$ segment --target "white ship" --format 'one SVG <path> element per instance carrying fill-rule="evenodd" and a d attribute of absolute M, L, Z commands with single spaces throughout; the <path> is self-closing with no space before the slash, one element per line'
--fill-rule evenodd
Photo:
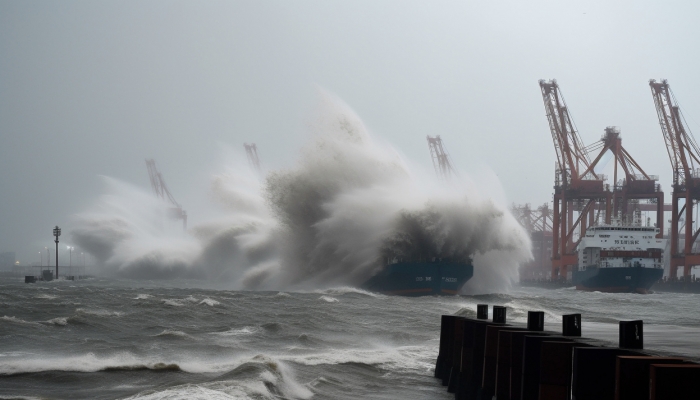
<path fill-rule="evenodd" d="M 578 290 L 585 290 L 611 292 L 632 292 L 645 293 L 649 292 L 649 288 L 663 276 L 663 254 L 667 240 L 656 237 L 659 232 L 659 228 L 634 225 L 601 225 L 588 228 L 578 247 L 579 251 L 579 264 L 572 274 L 572 279 Z"/>

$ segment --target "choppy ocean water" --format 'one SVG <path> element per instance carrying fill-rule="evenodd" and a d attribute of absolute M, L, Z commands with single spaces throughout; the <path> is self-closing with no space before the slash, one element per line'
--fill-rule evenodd
<path fill-rule="evenodd" d="M 507 294 L 420 298 L 388 297 L 346 287 L 304 292 L 247 292 L 196 288 L 197 283 L 184 281 L 157 283 L 97 279 L 26 284 L 17 279 L 0 280 L 0 398 L 112 399 L 119 398 L 152 399 L 275 399 L 279 398 L 322 399 L 445 399 L 452 398 L 432 376 L 438 348 L 440 314 L 474 315 L 476 303 L 507 305 L 509 322 L 525 322 L 527 310 L 546 311 L 546 329 L 559 330 L 561 314 L 579 312 L 583 314 L 583 335 L 617 342 L 617 320 L 644 319 L 646 348 L 700 360 L 700 314 L 696 313 L 700 295 L 660 293 L 650 295 L 589 293 L 566 289 L 515 288 Z"/>

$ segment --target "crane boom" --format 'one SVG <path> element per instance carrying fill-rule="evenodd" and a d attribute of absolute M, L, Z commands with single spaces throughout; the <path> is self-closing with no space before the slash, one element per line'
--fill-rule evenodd
<path fill-rule="evenodd" d="M 249 163 L 252 168 L 257 172 L 261 172 L 261 167 L 257 151 L 257 147 L 255 143 L 247 144 L 249 143 L 244 143 L 244 145 Z"/>
<path fill-rule="evenodd" d="M 152 188 L 157 197 L 163 200 L 167 200 L 174 207 L 170 209 L 170 216 L 175 219 L 183 219 L 183 228 L 186 229 L 187 225 L 187 213 L 175 199 L 169 190 L 161 174 L 157 168 L 154 159 L 145 159 Z"/>
<path fill-rule="evenodd" d="M 590 160 L 571 118 L 567 107 L 556 80 L 545 81 L 540 79 L 539 83 L 557 157 L 558 167 L 558 177 L 564 186 L 574 181 L 583 179 L 587 176 L 598 179 L 597 175 L 590 168 Z"/>
<path fill-rule="evenodd" d="M 434 137 L 427 136 L 431 158 L 437 175 L 441 178 L 446 180 L 450 178 L 453 174 L 456 175 L 456 172 L 453 167 L 448 153 L 445 151 L 441 137 L 439 135 Z"/>
<path fill-rule="evenodd" d="M 667 147 L 667 151 L 674 173 L 674 185 L 682 184 L 697 175 L 696 171 L 700 164 L 700 150 L 691 132 L 686 129 L 681 112 L 666 80 L 658 82 L 652 79 L 649 83 L 663 136 Z"/>

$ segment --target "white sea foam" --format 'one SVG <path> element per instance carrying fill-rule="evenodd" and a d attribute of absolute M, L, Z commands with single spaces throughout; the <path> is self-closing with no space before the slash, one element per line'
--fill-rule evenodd
<path fill-rule="evenodd" d="M 379 366 L 386 369 L 393 370 L 414 370 L 427 371 L 434 367 L 434 363 L 423 360 L 432 360 L 436 355 L 434 350 L 425 346 L 401 346 L 399 347 L 380 347 L 357 349 L 358 348 L 346 349 L 334 349 L 330 351 L 309 354 L 293 355 L 282 355 L 278 357 L 283 360 L 312 366 L 329 364 L 327 365 L 354 363 Z"/>
<path fill-rule="evenodd" d="M 34 297 L 36 298 L 43 299 L 47 299 L 52 300 L 50 299 L 55 299 L 59 296 L 44 294 L 40 294 Z"/>
<path fill-rule="evenodd" d="M 205 298 L 198 304 L 205 304 L 211 306 L 215 306 L 220 304 L 221 303 L 217 301 L 209 298 Z"/>
<path fill-rule="evenodd" d="M 319 300 L 322 300 L 326 302 L 333 303 L 333 302 L 337 302 L 340 301 L 336 298 L 324 295 L 324 296 L 319 297 Z"/>
<path fill-rule="evenodd" d="M 386 296 L 376 293 L 375 293 L 354 287 L 348 286 L 343 286 L 341 287 L 335 287 L 322 290 L 317 290 L 314 292 L 318 293 L 336 295 L 355 294 L 359 294 L 372 297 L 379 298 Z"/>
<path fill-rule="evenodd" d="M 139 294 L 134 298 L 132 299 L 137 300 L 143 300 L 148 299 L 153 297 L 152 295 L 146 294 Z"/>
<path fill-rule="evenodd" d="M 214 335 L 223 336 L 241 336 L 250 335 L 259 332 L 259 328 L 248 326 L 238 329 L 232 329 L 227 331 L 221 332 L 211 332 L 210 334 Z"/>
<path fill-rule="evenodd" d="M 68 323 L 68 318 L 66 317 L 57 317 L 43 322 L 44 324 L 48 324 L 62 326 L 66 326 Z"/>
<path fill-rule="evenodd" d="M 181 307 L 185 305 L 186 304 L 183 304 L 181 300 L 177 299 L 166 299 L 162 301 L 164 304 L 172 306 Z"/>
<path fill-rule="evenodd" d="M 89 315 L 103 317 L 121 317 L 126 313 L 119 311 L 114 311 L 102 309 L 94 309 L 78 308 L 75 313 L 80 314 Z"/>

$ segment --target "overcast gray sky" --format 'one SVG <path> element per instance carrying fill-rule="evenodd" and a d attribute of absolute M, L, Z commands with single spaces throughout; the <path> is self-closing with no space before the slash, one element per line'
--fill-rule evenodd
<path fill-rule="evenodd" d="M 497 172 L 509 201 L 539 204 L 551 200 L 555 157 L 537 80 L 557 78 L 585 144 L 598 140 L 608 124 L 622 129 L 623 144 L 649 174 L 658 174 L 668 194 L 671 182 L 670 167 L 647 83 L 650 78 L 668 78 L 695 135 L 700 134 L 700 40 L 700 3 L 691 1 L 327 1 L 4 1 L 0 1 L 0 251 L 16 251 L 21 262 L 38 262 L 38 251 L 52 244 L 51 227 L 67 223 L 103 192 L 102 174 L 149 188 L 144 158 L 155 158 L 176 198 L 187 208 L 205 195 L 211 174 L 220 170 L 222 146 L 241 147 L 243 142 L 257 142 L 264 165 L 273 168 L 291 164 L 304 138 L 304 121 L 313 106 L 317 86 L 335 93 L 355 109 L 373 133 L 389 141 L 413 161 L 431 167 L 425 136 L 441 134 L 457 168 L 475 174 L 487 167 Z M 198 215 L 192 209 L 189 219 L 196 224 Z"/>

